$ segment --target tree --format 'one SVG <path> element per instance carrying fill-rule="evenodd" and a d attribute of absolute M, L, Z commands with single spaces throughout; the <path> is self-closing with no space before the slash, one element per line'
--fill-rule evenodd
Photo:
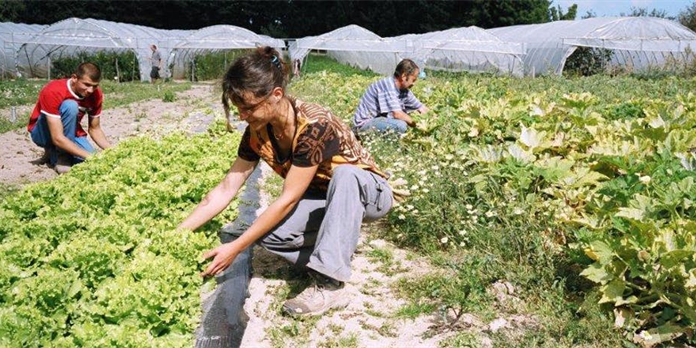
<path fill-rule="evenodd" d="M 592 10 L 588 10 L 581 18 L 581 19 L 596 18 L 597 16 L 596 12 L 595 12 Z"/>
<path fill-rule="evenodd" d="M 397 19 L 401 16 L 415 19 L 408 23 L 400 34 L 411 33 L 423 33 L 447 29 L 454 27 L 458 27 L 476 25 L 475 21 L 467 15 L 472 9 L 471 3 L 455 6 L 454 2 L 438 2 L 418 1 L 418 3 L 412 3 L 397 7 Z M 436 5 L 431 7 L 432 3 Z"/>
<path fill-rule="evenodd" d="M 25 7 L 24 3 L 19 1 L 13 0 L 0 0 L 0 22 L 14 22 L 19 15 L 25 11 Z"/>
<path fill-rule="evenodd" d="M 696 31 L 696 2 L 693 2 L 689 7 L 679 13 L 678 18 L 680 23 L 690 29 Z"/>
<path fill-rule="evenodd" d="M 299 37 L 315 35 L 319 35 L 344 25 L 347 20 L 346 12 L 352 5 L 349 0 L 343 3 L 316 1 L 292 1 L 286 8 L 280 19 L 289 37 Z M 332 27 L 326 24 L 330 20 L 336 22 L 336 26 Z"/>
<path fill-rule="evenodd" d="M 550 0 L 502 0 L 496 1 L 478 0 L 474 0 L 475 7 L 472 12 L 473 16 L 477 23 L 476 25 L 485 28 L 491 28 L 523 24 L 545 23 L 549 21 L 549 14 Z"/>
<path fill-rule="evenodd" d="M 664 10 L 653 9 L 650 11 L 646 8 L 631 7 L 631 11 L 629 14 L 621 13 L 620 16 L 623 17 L 631 16 L 632 17 L 649 17 L 662 18 L 666 19 L 675 20 L 676 18 L 668 15 L 666 11 Z"/>
<path fill-rule="evenodd" d="M 73 17 L 73 9 L 74 3 L 66 2 L 48 1 L 44 2 L 32 1 L 18 1 L 10 0 L 1 2 L 3 10 L 8 5 L 18 10 L 11 13 L 11 17 L 5 18 L 9 21 L 20 23 L 37 24 L 50 24 L 56 21 Z M 20 3 L 22 6 L 16 6 L 16 3 Z"/>
<path fill-rule="evenodd" d="M 391 0 L 373 1 L 355 0 L 309 1 L 287 0 L 283 2 L 273 2 L 276 17 L 289 37 L 301 37 L 309 35 L 319 35 L 350 24 L 355 24 L 365 28 L 383 37 L 412 33 L 422 33 L 459 27 L 476 26 L 487 28 L 509 25 L 547 22 L 549 0 L 507 0 L 493 1 L 481 0 L 459 1 L 433 1 L 421 0 L 409 1 Z M 258 2 L 266 6 L 265 12 L 269 14 L 268 2 Z"/>
<path fill-rule="evenodd" d="M 550 7 L 549 12 L 549 16 L 551 21 L 566 20 L 573 20 L 576 18 L 578 5 L 574 4 L 569 7 L 567 12 L 564 14 L 562 9 L 560 5 L 556 7 Z"/>
<path fill-rule="evenodd" d="M 500 0 L 438 1 L 416 0 L 411 1 L 395 0 L 333 0 L 323 1 L 289 0 L 264 1 L 218 0 L 67 0 L 56 1 L 36 0 L 0 0 L 0 18 L 7 21 L 23 23 L 51 24 L 70 17 L 89 18 L 136 24 L 163 29 L 196 29 L 217 24 L 227 24 L 239 26 L 258 33 L 264 33 L 277 37 L 301 37 L 321 34 L 351 24 L 357 24 L 382 36 L 392 36 L 410 33 L 420 33 L 474 25 L 485 28 L 522 24 L 549 22 L 549 0 Z M 572 14 L 570 8 L 566 15 Z"/>

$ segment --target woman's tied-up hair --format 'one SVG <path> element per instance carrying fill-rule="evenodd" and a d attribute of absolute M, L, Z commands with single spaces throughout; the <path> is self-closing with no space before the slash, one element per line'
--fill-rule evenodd
<path fill-rule="evenodd" d="M 281 67 L 280 61 L 278 57 L 274 55 L 271 59 L 271 61 L 276 67 L 277 68 L 282 70 L 282 65 Z"/>
<path fill-rule="evenodd" d="M 274 88 L 279 87 L 285 90 L 289 78 L 287 65 L 281 57 L 278 51 L 268 46 L 263 46 L 248 54 L 239 58 L 232 64 L 223 77 L 222 84 L 222 102 L 228 121 L 230 118 L 230 102 L 237 104 L 245 104 L 245 97 L 253 96 L 259 98 L 268 96 Z"/>

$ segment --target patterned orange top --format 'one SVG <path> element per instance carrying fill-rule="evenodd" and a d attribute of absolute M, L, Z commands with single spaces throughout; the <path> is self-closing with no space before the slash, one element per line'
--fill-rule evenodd
<path fill-rule="evenodd" d="M 342 164 L 352 164 L 375 173 L 386 178 L 385 174 L 377 167 L 375 161 L 366 149 L 362 147 L 351 130 L 338 118 L 329 111 L 318 105 L 291 98 L 295 111 L 295 120 L 296 128 L 291 150 L 288 158 L 279 158 L 277 142 L 272 135 L 271 124 L 259 131 L 253 131 L 247 126 L 238 150 L 238 156 L 245 160 L 254 162 L 263 159 L 277 173 L 285 178 L 291 166 L 306 167 L 318 165 L 318 170 L 310 184 L 310 188 L 315 188 L 326 191 L 335 167 Z"/>

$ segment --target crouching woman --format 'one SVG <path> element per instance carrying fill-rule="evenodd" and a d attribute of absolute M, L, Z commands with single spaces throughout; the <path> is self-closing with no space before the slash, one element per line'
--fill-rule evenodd
<path fill-rule="evenodd" d="M 292 315 L 321 314 L 332 308 L 346 307 L 349 300 L 343 284 L 351 277 L 351 257 L 356 249 L 362 222 L 382 218 L 392 208 L 392 189 L 366 149 L 361 146 L 350 129 L 338 118 L 322 106 L 304 102 L 285 94 L 289 70 L 277 51 L 269 47 L 262 47 L 234 62 L 224 76 L 222 100 L 225 110 L 229 114 L 230 103 L 237 108 L 239 118 L 247 124 L 235 161 L 221 183 L 211 190 L 179 227 L 194 230 L 213 218 L 229 205 L 261 159 L 284 179 L 281 195 L 249 226 L 221 235 L 222 244 L 203 256 L 212 259 L 202 276 L 221 275 L 223 290 L 229 325 L 237 325 L 247 293 L 251 261 L 251 246 L 255 243 L 308 271 L 314 283 L 296 297 L 285 302 L 283 310 Z"/>

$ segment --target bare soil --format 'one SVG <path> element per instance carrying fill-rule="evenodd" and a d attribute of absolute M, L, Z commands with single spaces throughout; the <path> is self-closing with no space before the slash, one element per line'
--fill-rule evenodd
<path fill-rule="evenodd" d="M 101 123 L 105 133 L 112 144 L 116 145 L 120 140 L 149 131 L 167 132 L 191 126 L 191 120 L 197 120 L 194 116 L 215 103 L 212 93 L 212 85 L 195 85 L 189 90 L 178 93 L 175 102 L 165 102 L 155 99 L 131 104 L 125 107 L 104 110 L 101 116 Z M 0 134 L 0 142 L 2 149 L 0 153 L 0 182 L 9 185 L 21 185 L 55 178 L 58 174 L 45 164 L 39 163 L 44 151 L 32 142 L 25 127 L 17 130 Z M 29 115 L 34 105 L 24 105 L 16 108 L 16 117 L 29 119 Z M 11 109 L 1 109 L 0 117 L 10 118 Z M 82 126 L 86 129 L 86 123 Z"/>

